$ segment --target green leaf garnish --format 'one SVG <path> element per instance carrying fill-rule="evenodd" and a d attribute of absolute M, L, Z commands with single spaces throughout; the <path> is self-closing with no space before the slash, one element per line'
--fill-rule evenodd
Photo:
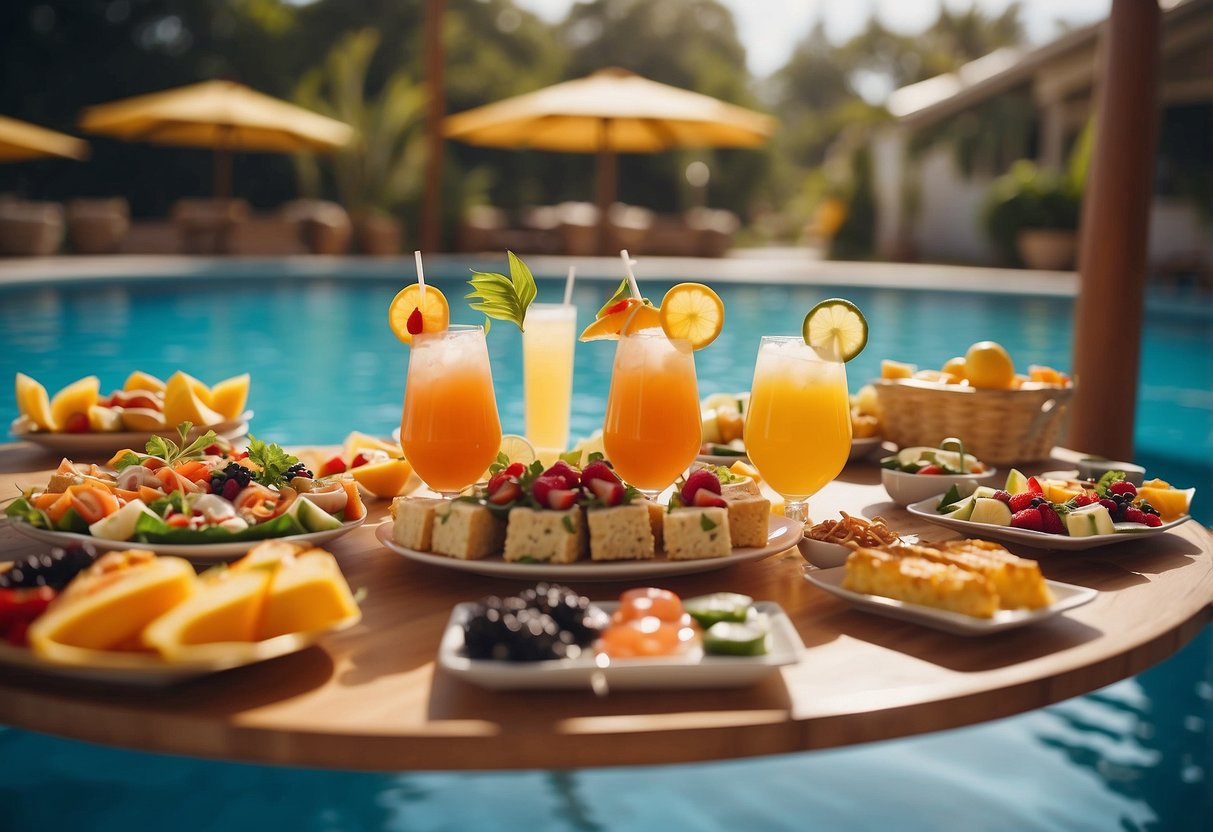
<path fill-rule="evenodd" d="M 710 519 L 706 513 L 702 513 L 700 517 L 700 523 L 701 529 L 705 532 L 709 532 L 716 528 L 718 524 L 714 521 Z"/>
<path fill-rule="evenodd" d="M 250 434 L 249 439 L 248 458 L 261 469 L 254 473 L 254 480 L 268 487 L 281 485 L 286 482 L 285 473 L 289 468 L 299 462 L 298 458 L 287 452 L 277 444 L 267 444 L 257 439 Z"/>
<path fill-rule="evenodd" d="M 606 312 L 606 310 L 627 298 L 631 297 L 630 287 L 626 278 L 624 278 L 614 293 L 598 311 L 595 318 L 601 318 Z"/>
<path fill-rule="evenodd" d="M 510 271 L 509 277 L 496 273 L 474 272 L 469 284 L 473 290 L 464 297 L 478 301 L 469 305 L 472 309 L 481 312 L 490 318 L 513 322 L 522 332 L 527 309 L 538 293 L 532 272 L 513 252 L 508 252 Z M 489 324 L 486 319 L 486 331 Z"/>
<path fill-rule="evenodd" d="M 177 426 L 180 443 L 174 442 L 170 439 L 160 436 L 151 436 L 145 446 L 147 454 L 163 459 L 169 467 L 182 460 L 202 458 L 205 449 L 216 442 L 217 436 L 213 430 L 209 430 L 192 441 L 187 443 L 189 433 L 193 426 L 193 422 L 185 421 Z"/>
<path fill-rule="evenodd" d="M 141 459 L 137 454 L 132 451 L 128 451 L 115 461 L 113 466 L 116 471 L 120 472 L 129 467 L 141 464 Z"/>
<path fill-rule="evenodd" d="M 562 525 L 568 534 L 575 534 L 575 528 L 571 516 L 566 515 L 561 518 Z"/>

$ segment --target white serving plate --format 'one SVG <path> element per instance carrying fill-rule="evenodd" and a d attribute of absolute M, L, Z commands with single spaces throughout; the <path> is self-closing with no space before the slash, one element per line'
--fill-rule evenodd
<path fill-rule="evenodd" d="M 251 548 L 266 539 L 279 540 L 296 544 L 316 545 L 330 541 L 355 529 L 365 522 L 364 518 L 344 523 L 341 528 L 280 537 L 210 544 L 174 544 L 143 542 L 131 540 L 123 541 L 104 540 L 85 534 L 39 529 L 18 518 L 7 518 L 13 529 L 36 540 L 58 546 L 63 546 L 75 543 L 87 543 L 100 551 L 111 551 L 131 549 L 141 549 L 151 551 L 158 555 L 182 557 L 193 563 L 202 565 L 231 561 L 243 555 Z"/>
<path fill-rule="evenodd" d="M 179 442 L 179 436 L 174 428 L 167 428 L 162 431 L 69 433 L 61 432 L 20 431 L 16 420 L 13 424 L 12 435 L 17 439 L 33 443 L 69 458 L 74 456 L 107 457 L 124 448 L 142 451 L 151 437 L 156 434 Z M 212 429 L 219 437 L 232 441 L 247 435 L 252 412 L 248 410 L 238 419 L 207 426 L 194 426 L 188 434 L 190 441 Z"/>
<path fill-rule="evenodd" d="M 935 508 L 944 495 L 940 494 L 905 507 L 912 514 L 960 532 L 969 537 L 977 537 L 1015 543 L 1038 548 L 1059 551 L 1075 551 L 1145 539 L 1164 533 L 1190 519 L 1188 515 L 1156 527 L 1142 527 L 1141 531 L 1079 537 L 1075 537 L 955 519 L 936 513 Z"/>
<path fill-rule="evenodd" d="M 324 636 L 350 628 L 361 621 L 360 613 L 346 619 L 330 628 L 303 633 L 287 634 L 260 642 L 197 646 L 195 656 L 188 660 L 171 662 L 150 654 L 80 649 L 71 651 L 75 655 L 69 660 L 54 660 L 40 656 L 29 649 L 0 643 L 0 666 L 35 671 L 43 675 L 116 684 L 161 687 L 277 658 L 301 651 L 315 644 Z"/>
<path fill-rule="evenodd" d="M 609 660 L 600 665 L 591 650 L 575 659 L 528 662 L 469 659 L 463 652 L 464 638 L 462 626 L 473 603 L 457 604 L 453 610 L 439 648 L 438 665 L 450 673 L 473 684 L 492 689 L 580 689 L 599 693 L 627 689 L 733 688 L 754 684 L 783 666 L 797 663 L 806 647 L 783 609 L 775 602 L 755 602 L 756 611 L 769 617 L 766 655 L 747 657 L 701 655 L 701 651 L 688 656 Z M 617 603 L 595 602 L 596 606 L 609 613 L 617 607 Z"/>
<path fill-rule="evenodd" d="M 375 531 L 376 537 L 384 547 L 411 560 L 442 568 L 494 577 L 513 578 L 526 580 L 595 581 L 632 580 L 717 570 L 742 562 L 760 559 L 795 546 L 802 537 L 802 524 L 774 515 L 770 517 L 767 546 L 757 548 L 734 548 L 729 556 L 694 560 L 669 560 L 663 557 L 647 560 L 627 560 L 604 562 L 585 560 L 569 564 L 505 562 L 499 554 L 478 560 L 464 560 L 411 549 L 396 543 L 392 537 L 392 521 L 383 522 Z"/>
<path fill-rule="evenodd" d="M 1037 623 L 1092 601 L 1099 593 L 1093 589 L 1050 580 L 1045 581 L 1057 601 L 1040 609 L 998 610 L 990 620 L 869 594 L 854 592 L 842 587 L 846 566 L 827 569 L 813 569 L 806 566 L 802 569 L 806 580 L 866 611 L 964 636 L 980 636 Z"/>

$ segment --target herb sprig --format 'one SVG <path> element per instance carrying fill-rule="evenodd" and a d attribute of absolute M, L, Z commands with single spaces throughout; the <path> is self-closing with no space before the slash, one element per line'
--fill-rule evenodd
<path fill-rule="evenodd" d="M 254 480 L 268 487 L 283 485 L 287 480 L 285 474 L 294 465 L 300 461 L 297 457 L 289 453 L 277 444 L 268 444 L 249 434 L 248 459 L 257 466 L 253 476 Z"/>
<path fill-rule="evenodd" d="M 486 333 L 490 326 L 489 317 L 512 322 L 522 331 L 527 310 L 537 294 L 535 280 L 529 268 L 512 252 L 508 252 L 510 277 L 497 273 L 473 271 L 473 276 L 469 283 L 473 290 L 464 297 L 477 301 L 469 305 L 473 309 L 486 315 Z"/>
<path fill-rule="evenodd" d="M 205 455 L 205 449 L 216 442 L 217 436 L 213 430 L 209 430 L 196 438 L 191 442 L 187 440 L 193 425 L 189 420 L 176 426 L 180 441 L 176 442 L 166 437 L 155 435 L 149 438 L 145 446 L 148 454 L 163 459 L 169 467 L 183 460 L 198 459 Z M 128 461 L 125 456 L 120 462 Z"/>

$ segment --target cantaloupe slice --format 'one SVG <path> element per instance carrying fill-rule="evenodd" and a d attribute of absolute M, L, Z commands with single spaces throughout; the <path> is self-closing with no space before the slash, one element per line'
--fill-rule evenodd
<path fill-rule="evenodd" d="M 258 632 L 258 639 L 266 639 L 289 633 L 307 632 L 329 628 L 359 615 L 358 605 L 333 555 L 322 549 L 310 549 L 299 554 L 282 566 L 274 573 L 266 599 Z"/>
<path fill-rule="evenodd" d="M 68 587 L 30 627 L 28 635 L 31 647 L 40 654 L 55 659 L 59 647 L 110 650 L 137 643 L 140 634 L 148 624 L 193 594 L 198 582 L 193 568 L 184 558 L 158 557 L 140 549 L 105 554 L 88 570 L 77 577 Z"/>
<path fill-rule="evenodd" d="M 373 496 L 384 498 L 399 496 L 413 490 L 420 485 L 420 480 L 413 477 L 413 466 L 404 459 L 392 459 L 382 462 L 373 463 L 349 469 L 349 473 L 356 482 Z"/>
<path fill-rule="evenodd" d="M 253 569 L 240 571 L 224 570 L 199 581 L 199 589 L 190 597 L 150 623 L 143 631 L 143 642 L 168 659 L 183 657 L 191 646 L 232 642 L 251 642 L 255 640 L 266 594 L 272 575 L 269 571 Z"/>
<path fill-rule="evenodd" d="M 247 372 L 240 375 L 218 382 L 211 389 L 211 397 L 210 406 L 227 420 L 237 420 L 243 412 L 247 401 L 250 383 L 250 376 Z"/>
<path fill-rule="evenodd" d="M 137 370 L 131 373 L 123 384 L 123 391 L 133 391 L 140 390 L 163 394 L 166 386 L 164 381 L 156 377 L 142 371 Z"/>
<path fill-rule="evenodd" d="M 45 387 L 34 379 L 22 373 L 17 373 L 15 387 L 17 405 L 20 413 L 28 417 L 40 430 L 49 431 L 57 430 L 58 426 L 52 414 L 50 400 Z"/>
<path fill-rule="evenodd" d="M 68 426 L 69 419 L 78 414 L 87 415 L 90 408 L 96 405 L 99 399 L 100 379 L 95 376 L 87 376 L 72 383 L 57 392 L 50 400 L 50 411 L 52 420 L 62 430 Z"/>
<path fill-rule="evenodd" d="M 212 425 L 225 421 L 224 417 L 210 406 L 210 390 L 201 382 L 182 372 L 176 372 L 168 381 L 165 388 L 164 419 L 168 426 L 173 427 L 187 421 L 199 426 Z"/>

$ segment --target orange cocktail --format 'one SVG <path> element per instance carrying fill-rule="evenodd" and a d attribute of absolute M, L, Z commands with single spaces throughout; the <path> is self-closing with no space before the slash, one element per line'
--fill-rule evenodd
<path fill-rule="evenodd" d="M 603 431 L 604 451 L 624 481 L 653 496 L 672 483 L 694 460 L 701 443 L 701 430 L 698 393 L 693 355 L 690 344 L 683 340 L 669 340 L 661 329 L 647 329 L 620 337 L 617 346 Z"/>
<path fill-rule="evenodd" d="M 452 494 L 477 481 L 495 458 L 501 443 L 501 430 L 483 328 L 479 326 L 451 326 L 445 330 L 415 335 L 410 356 L 401 424 L 401 442 L 404 453 L 418 475 L 434 491 Z"/>
<path fill-rule="evenodd" d="M 755 368 L 744 432 L 744 440 L 748 455 L 768 485 L 788 500 L 784 513 L 791 519 L 807 519 L 807 499 L 832 480 L 845 466 L 851 447 L 850 404 L 844 363 L 824 359 L 800 337 L 762 337 Z"/>

